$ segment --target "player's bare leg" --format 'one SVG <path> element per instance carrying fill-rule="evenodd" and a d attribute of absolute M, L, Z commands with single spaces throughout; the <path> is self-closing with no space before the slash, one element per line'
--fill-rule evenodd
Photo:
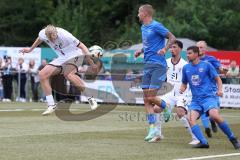
<path fill-rule="evenodd" d="M 154 137 L 156 132 L 155 129 L 156 116 L 155 116 L 153 108 L 153 104 L 149 101 L 150 92 L 148 91 L 151 89 L 143 89 L 144 99 L 144 105 L 147 115 L 147 120 L 149 124 L 149 128 L 147 136 L 143 139 L 146 141 L 148 141 Z"/>
<path fill-rule="evenodd" d="M 200 115 L 198 111 L 194 110 L 190 110 L 189 119 L 189 124 L 190 122 L 191 129 L 193 133 L 197 138 L 200 142 L 199 144 L 195 145 L 192 146 L 195 148 L 209 148 L 209 145 L 207 140 L 204 136 L 201 130 L 199 125 L 197 123 L 196 125 L 196 120 L 198 119 Z"/>
<path fill-rule="evenodd" d="M 153 143 L 159 142 L 160 140 L 164 139 L 164 137 L 162 133 L 161 127 L 163 120 L 161 116 L 161 112 L 164 110 L 162 108 L 156 105 L 152 108 L 154 108 L 154 111 L 156 116 L 156 120 L 155 124 L 156 134 L 153 138 L 148 141 L 148 142 Z"/>
<path fill-rule="evenodd" d="M 176 106 L 176 112 L 178 117 L 183 123 L 183 124 L 191 136 L 192 137 L 192 141 L 188 143 L 191 145 L 195 145 L 199 143 L 200 142 L 192 132 L 189 122 L 187 118 L 187 110 L 183 107 L 178 106 L 177 108 Z"/>
<path fill-rule="evenodd" d="M 75 87 L 82 92 L 85 90 L 85 85 L 83 80 L 77 75 L 76 74 L 77 70 L 76 72 L 76 67 L 73 65 L 67 65 L 64 70 L 64 77 L 72 83 Z"/>
<path fill-rule="evenodd" d="M 230 128 L 230 127 L 227 123 L 220 115 L 218 109 L 214 108 L 212 109 L 210 109 L 209 112 L 209 116 L 217 123 L 219 127 L 228 138 L 229 140 L 233 145 L 235 149 L 240 149 L 240 144 L 237 139 L 234 135 Z"/>
<path fill-rule="evenodd" d="M 157 89 L 145 89 L 143 90 L 144 94 L 144 103 L 147 114 L 147 116 L 148 122 L 150 126 L 149 125 L 149 130 L 148 134 L 145 138 L 145 141 L 149 141 L 156 136 L 160 135 L 159 134 L 159 132 L 156 128 L 155 124 L 157 120 L 157 116 L 155 112 L 153 107 L 155 103 L 154 102 L 161 104 L 161 108 L 165 109 L 166 108 L 166 104 L 165 101 L 160 100 L 162 99 L 157 98 Z"/>
<path fill-rule="evenodd" d="M 154 104 L 161 107 L 163 109 L 164 113 L 164 118 L 165 122 L 168 122 L 169 120 L 171 115 L 169 110 L 166 104 L 166 102 L 159 98 L 157 95 L 158 90 L 156 89 L 151 89 L 147 90 L 147 94 L 146 92 L 147 97 L 146 97 L 148 102 L 151 104 Z"/>
<path fill-rule="evenodd" d="M 85 84 L 83 80 L 77 75 L 76 74 L 77 71 L 76 66 L 72 65 L 67 65 L 66 69 L 64 69 L 64 77 L 67 79 L 84 94 L 86 95 L 84 96 L 90 96 L 89 98 L 88 99 L 89 104 L 92 110 L 95 110 L 98 106 L 97 101 L 92 97 L 90 95 L 92 93 L 86 93 L 88 92 L 85 86 Z"/>
<path fill-rule="evenodd" d="M 46 65 L 39 73 L 39 75 L 41 86 L 45 95 L 46 95 L 46 99 L 48 104 L 48 106 L 47 110 L 42 113 L 42 115 L 46 115 L 50 114 L 55 111 L 56 107 L 56 105 L 54 101 L 52 93 L 52 89 L 49 81 L 50 77 L 59 73 L 60 72 L 60 68 L 50 65 Z"/>

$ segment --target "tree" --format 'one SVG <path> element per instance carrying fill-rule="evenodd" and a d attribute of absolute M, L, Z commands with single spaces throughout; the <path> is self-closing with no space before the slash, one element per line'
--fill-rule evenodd
<path fill-rule="evenodd" d="M 227 0 L 229 1 L 221 0 L 216 1 L 214 0 L 183 0 L 169 0 L 167 10 L 172 6 L 170 10 L 166 11 L 164 15 L 159 18 L 168 17 L 163 20 L 167 25 L 173 32 L 177 36 L 183 37 L 187 37 L 191 38 L 195 40 L 206 40 L 210 45 L 215 47 L 219 49 L 230 49 L 228 50 L 240 49 L 240 30 L 239 32 L 240 13 L 239 11 L 240 1 L 236 0 Z"/>
<path fill-rule="evenodd" d="M 0 43 L 1 45 L 10 46 L 26 46 L 32 43 L 33 39 L 33 37 L 36 37 L 40 29 L 45 25 L 49 23 L 49 15 L 51 15 L 52 9 L 52 4 L 51 0 L 37 0 L 33 1 L 23 0 L 19 1 L 15 0 L 7 1 L 9 0 L 1 0 L 0 3 L 1 8 L 0 13 L 1 18 L 0 21 L 0 38 L 1 36 Z"/>
<path fill-rule="evenodd" d="M 132 44 L 141 42 L 140 24 L 137 17 L 138 9 L 141 4 L 147 3 L 152 4 L 156 11 L 155 19 L 163 23 L 172 32 L 178 37 L 187 37 L 196 40 L 206 40 L 212 46 L 219 49 L 232 50 L 240 49 L 240 32 L 239 28 L 240 16 L 240 1 L 238 0 L 175 0 L 133 0 L 129 1 L 123 0 L 73 0 L 23 0 L 19 1 L 15 0 L 1 0 L 0 3 L 1 8 L 0 13 L 0 37 L 1 35 L 0 44 L 10 46 L 23 46 L 30 45 L 40 30 L 46 25 L 50 23 L 63 28 L 67 30 L 89 46 L 95 44 L 111 48 L 117 48 L 128 43 Z"/>

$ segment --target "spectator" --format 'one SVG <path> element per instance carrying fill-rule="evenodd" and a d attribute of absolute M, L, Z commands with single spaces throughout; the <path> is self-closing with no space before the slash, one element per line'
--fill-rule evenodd
<path fill-rule="evenodd" d="M 18 79 L 17 81 L 19 86 L 20 84 L 20 95 L 19 100 L 17 97 L 17 101 L 24 102 L 26 102 L 26 91 L 25 89 L 27 77 L 26 79 L 26 73 L 28 70 L 28 65 L 25 63 L 23 58 L 21 56 L 18 60 L 18 62 L 16 66 L 16 69 L 18 73 Z"/>
<path fill-rule="evenodd" d="M 42 59 L 41 64 L 38 68 L 38 72 L 42 70 L 47 64 L 47 60 L 46 59 Z M 43 91 L 42 90 L 41 88 L 41 95 L 40 102 L 45 102 L 46 101 L 46 97 Z"/>
<path fill-rule="evenodd" d="M 3 98 L 3 102 L 11 102 L 12 94 L 13 87 L 12 86 L 12 82 L 13 78 L 11 72 L 13 68 L 12 67 L 12 61 L 11 57 L 7 56 L 4 56 L 4 61 L 2 65 L 3 73 L 2 77 L 3 89 L 4 96 Z"/>
<path fill-rule="evenodd" d="M 65 100 L 69 97 L 65 96 L 67 95 L 67 90 L 66 81 L 63 75 L 61 74 L 57 74 L 51 77 L 51 81 L 52 93 L 57 102 L 65 102 Z"/>
<path fill-rule="evenodd" d="M 228 82 L 231 84 L 239 84 L 239 78 L 238 80 L 239 72 L 239 66 L 237 66 L 237 64 L 235 60 L 232 60 L 230 64 L 229 69 L 226 75 L 228 79 Z"/>
<path fill-rule="evenodd" d="M 112 79 L 111 75 L 109 71 L 106 71 L 105 74 L 105 79 L 103 80 L 107 80 L 111 81 Z"/>
<path fill-rule="evenodd" d="M 136 77 L 131 69 L 128 69 L 126 75 L 124 79 L 127 81 L 131 81 L 135 79 Z"/>
<path fill-rule="evenodd" d="M 3 91 L 2 78 L 2 70 L 3 62 L 1 56 L 0 59 L 0 100 L 4 99 L 3 98 Z"/>
<path fill-rule="evenodd" d="M 29 65 L 28 72 L 30 76 L 31 84 L 32 98 L 34 102 L 37 102 L 38 100 L 38 92 L 39 82 L 40 84 L 39 79 L 38 72 L 38 68 L 35 64 L 35 60 L 33 59 L 32 58 L 29 62 Z"/>

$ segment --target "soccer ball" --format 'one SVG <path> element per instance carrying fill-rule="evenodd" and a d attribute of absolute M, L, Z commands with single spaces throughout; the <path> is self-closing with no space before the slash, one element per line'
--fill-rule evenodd
<path fill-rule="evenodd" d="M 103 50 L 100 46 L 96 45 L 92 46 L 89 48 L 89 49 L 91 56 L 94 57 L 101 58 L 103 55 Z"/>

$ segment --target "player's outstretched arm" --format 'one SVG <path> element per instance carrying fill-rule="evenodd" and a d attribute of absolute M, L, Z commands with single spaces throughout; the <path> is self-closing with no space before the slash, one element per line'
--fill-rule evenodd
<path fill-rule="evenodd" d="M 30 48 L 24 48 L 19 51 L 24 54 L 24 53 L 28 53 L 32 51 L 39 45 L 44 41 L 40 40 L 39 36 L 35 41 Z"/>

